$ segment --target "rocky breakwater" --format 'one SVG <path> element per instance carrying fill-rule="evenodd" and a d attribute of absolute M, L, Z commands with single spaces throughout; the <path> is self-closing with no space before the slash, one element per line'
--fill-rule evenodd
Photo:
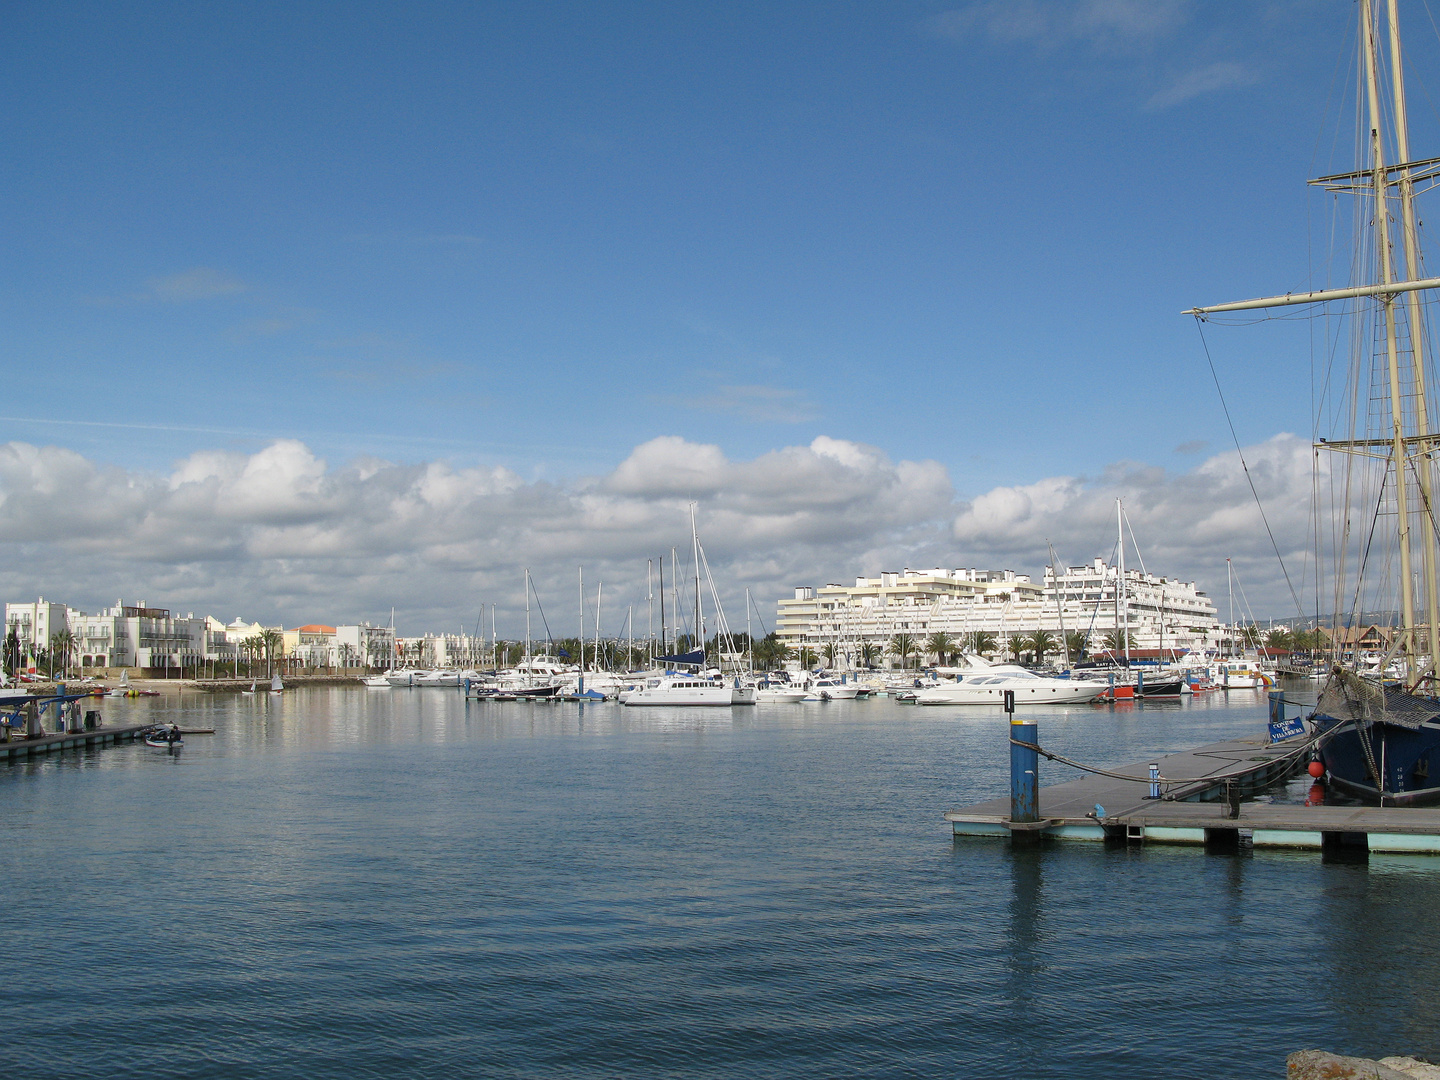
<path fill-rule="evenodd" d="M 1317 1050 L 1292 1053 L 1287 1059 L 1287 1080 L 1440 1080 L 1440 1066 L 1420 1058 L 1404 1056 L 1395 1056 L 1373 1059 L 1350 1057 Z"/>
<path fill-rule="evenodd" d="M 197 689 L 212 692 L 234 692 L 249 691 L 253 685 L 260 690 L 269 690 L 270 677 L 258 677 L 254 679 L 247 678 L 235 679 L 231 678 L 194 680 L 190 685 Z M 312 686 L 363 686 L 361 675 L 283 675 L 282 679 L 286 690 Z"/>

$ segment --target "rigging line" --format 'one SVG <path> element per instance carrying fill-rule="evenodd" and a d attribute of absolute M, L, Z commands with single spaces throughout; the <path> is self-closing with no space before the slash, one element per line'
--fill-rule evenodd
<path fill-rule="evenodd" d="M 760 623 L 764 636 L 768 637 L 769 633 L 762 615 L 755 601 L 753 593 L 750 600 L 751 606 L 754 610 L 757 619 Z"/>
<path fill-rule="evenodd" d="M 538 591 L 535 589 L 533 576 L 530 580 L 531 591 L 534 596 L 537 608 L 542 618 L 542 623 L 545 627 L 547 636 L 547 643 L 553 644 L 553 637 L 544 614 L 542 605 L 538 596 Z"/>
<path fill-rule="evenodd" d="M 1385 487 L 1389 474 L 1388 469 L 1381 479 L 1381 486 L 1377 495 L 1375 511 L 1360 562 L 1357 568 L 1355 590 L 1349 612 L 1352 621 L 1363 612 L 1360 608 L 1362 584 L 1381 509 L 1383 504 Z"/>
<path fill-rule="evenodd" d="M 1261 501 L 1245 460 L 1234 424 L 1225 399 L 1203 330 L 1203 321 L 1197 317 L 1196 324 L 1207 360 L 1228 425 L 1240 459 L 1245 476 L 1260 513 L 1273 549 L 1279 562 L 1298 615 L 1304 618 L 1304 609 L 1289 574 L 1270 526 Z"/>
<path fill-rule="evenodd" d="M 1428 0 L 1422 0 L 1422 4 L 1438 40 L 1440 40 L 1440 26 L 1437 26 L 1436 21 L 1430 7 Z M 1423 80 L 1421 80 L 1421 85 L 1427 99 L 1431 106 L 1432 112 L 1435 112 L 1435 104 L 1424 84 Z M 1436 112 L 1437 118 L 1440 118 L 1440 112 Z"/>

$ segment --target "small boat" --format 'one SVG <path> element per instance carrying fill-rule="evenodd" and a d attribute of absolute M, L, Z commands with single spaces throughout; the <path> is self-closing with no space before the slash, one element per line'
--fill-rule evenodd
<path fill-rule="evenodd" d="M 839 679 L 828 677 L 817 680 L 813 685 L 822 700 L 852 700 L 857 697 L 859 690 L 858 684 L 846 682 L 843 678 Z"/>
<path fill-rule="evenodd" d="M 176 724 L 162 724 L 155 727 L 145 734 L 144 741 L 147 746 L 166 749 L 172 752 L 177 749 L 183 747 L 183 738 L 180 730 Z"/>
<path fill-rule="evenodd" d="M 977 656 L 970 655 L 966 657 L 970 670 L 956 677 L 954 681 L 918 691 L 914 699 L 917 705 L 990 705 L 1003 703 L 1006 693 L 1011 694 L 1014 702 L 1026 705 L 1089 702 L 1108 690 L 1105 683 L 1043 677 L 1017 665 L 993 665 Z M 895 700 L 906 700 L 898 695 Z"/>
<path fill-rule="evenodd" d="M 362 681 L 366 687 L 375 688 L 389 688 L 391 684 L 386 674 L 378 674 L 365 677 Z"/>
<path fill-rule="evenodd" d="M 242 690 L 241 693 L 245 696 L 253 696 L 256 692 L 256 684 L 253 680 L 249 690 Z"/>
<path fill-rule="evenodd" d="M 797 703 L 805 700 L 806 694 L 805 689 L 786 685 L 778 684 L 774 685 L 756 687 L 756 698 L 758 703 Z"/>
<path fill-rule="evenodd" d="M 277 673 L 272 676 L 270 688 L 270 693 L 279 693 L 283 692 L 284 688 L 280 675 Z"/>

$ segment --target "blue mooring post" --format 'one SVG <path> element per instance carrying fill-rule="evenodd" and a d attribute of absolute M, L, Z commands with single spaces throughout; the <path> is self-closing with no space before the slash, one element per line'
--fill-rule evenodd
<path fill-rule="evenodd" d="M 1005 710 L 1010 715 L 1011 823 L 1031 823 L 1039 820 L 1038 794 L 1038 754 L 1032 747 L 1037 744 L 1038 732 L 1036 723 L 1014 719 L 1014 692 L 1005 692 Z M 1016 743 L 1031 744 L 1023 746 Z"/>
<path fill-rule="evenodd" d="M 1283 724 L 1285 717 L 1285 695 L 1283 691 L 1273 691 L 1268 694 L 1269 704 L 1269 721 L 1272 725 L 1277 724 Z"/>

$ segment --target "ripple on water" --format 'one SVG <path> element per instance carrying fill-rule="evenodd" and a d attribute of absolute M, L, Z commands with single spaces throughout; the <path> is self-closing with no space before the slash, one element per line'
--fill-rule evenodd
<path fill-rule="evenodd" d="M 1436 966 L 1435 861 L 1398 857 L 1334 866 L 1302 853 L 1220 858 L 1182 849 L 1109 850 L 1076 844 L 1014 854 L 997 842 L 952 842 L 939 816 L 943 808 L 1005 793 L 1006 728 L 999 714 L 857 702 L 728 712 L 464 703 L 456 693 L 316 690 L 265 698 L 116 702 L 110 714 L 163 715 L 217 730 L 173 757 L 130 745 L 0 769 L 5 894 L 13 935 L 0 970 L 15 1007 L 0 1039 L 14 1075 L 283 1077 L 452 1076 L 990 1076 L 1057 1077 L 1279 1075 L 1286 1051 L 1318 1044 L 1349 1052 L 1440 1052 L 1430 975 Z M 1080 758 L 1119 764 L 1257 728 L 1261 702 L 1248 696 L 1169 708 L 1036 710 L 1045 743 Z"/>

